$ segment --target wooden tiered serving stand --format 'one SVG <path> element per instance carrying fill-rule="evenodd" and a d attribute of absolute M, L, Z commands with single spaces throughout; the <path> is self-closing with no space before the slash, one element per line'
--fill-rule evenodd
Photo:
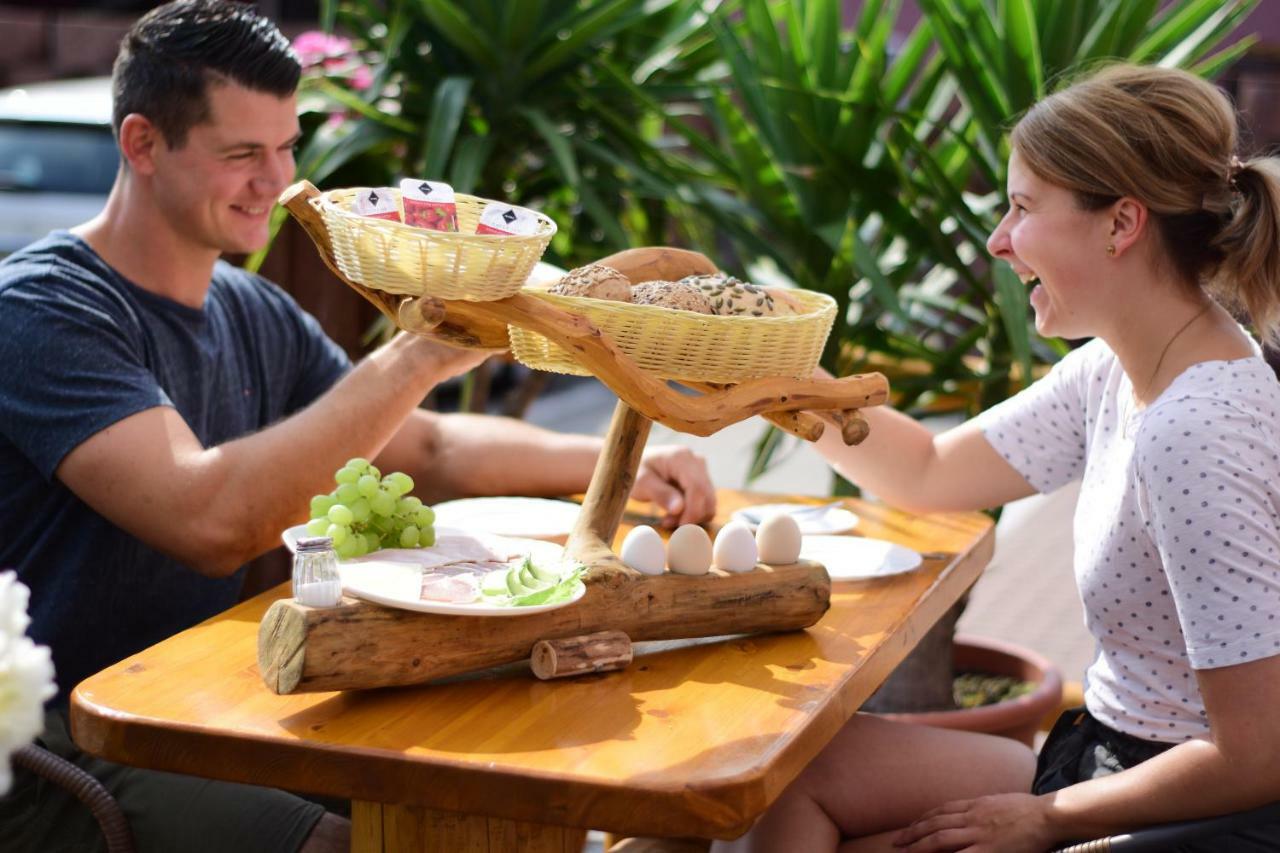
<path fill-rule="evenodd" d="M 286 599 L 275 602 L 261 621 L 258 645 L 259 667 L 267 686 L 278 694 L 410 685 L 526 659 L 537 642 L 611 631 L 624 632 L 632 641 L 664 640 L 802 629 L 814 624 L 829 607 L 830 581 L 824 566 L 807 560 L 788 565 L 758 565 L 754 571 L 732 575 L 714 569 L 704 576 L 643 575 L 623 565 L 611 549 L 653 420 L 681 432 L 704 436 L 756 414 L 807 440 L 815 441 L 829 424 L 839 429 L 846 444 L 857 444 L 868 432 L 858 409 L 884 403 L 888 395 L 888 383 L 879 373 L 832 379 L 759 378 L 728 386 L 682 381 L 702 394 L 688 395 L 644 371 L 586 319 L 522 292 L 498 301 L 474 302 L 394 295 L 368 288 L 339 272 L 326 228 L 312 202 L 320 193 L 305 180 L 289 189 L 281 201 L 313 240 L 333 273 L 379 308 L 399 328 L 456 346 L 500 351 L 508 349 L 508 324 L 538 332 L 564 349 L 619 396 L 619 401 L 580 514 L 566 546 L 569 554 L 587 566 L 587 593 L 573 605 L 549 611 L 499 619 L 406 612 L 347 598 L 337 607 L 316 610 Z M 602 260 L 635 282 L 715 272 L 704 256 L 674 248 L 628 250 Z"/>

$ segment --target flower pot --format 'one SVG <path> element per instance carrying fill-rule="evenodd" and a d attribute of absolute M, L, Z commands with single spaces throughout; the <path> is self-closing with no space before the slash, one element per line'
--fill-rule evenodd
<path fill-rule="evenodd" d="M 976 671 L 1017 678 L 1037 685 L 1032 692 L 1015 699 L 981 707 L 931 712 L 881 714 L 886 718 L 909 723 L 993 734 L 1013 738 L 1030 746 L 1042 720 L 1060 706 L 1063 688 L 1061 676 L 1056 666 L 1040 655 L 1011 643 L 993 639 L 958 634 L 953 645 L 953 662 L 957 672 Z"/>

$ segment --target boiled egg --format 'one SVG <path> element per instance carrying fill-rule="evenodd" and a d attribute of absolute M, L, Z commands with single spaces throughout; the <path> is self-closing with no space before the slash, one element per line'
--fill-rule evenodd
<path fill-rule="evenodd" d="M 713 564 L 716 568 L 729 572 L 749 572 L 755 567 L 758 557 L 757 542 L 750 529 L 743 522 L 734 521 L 726 524 L 716 536 L 713 551 Z"/>
<path fill-rule="evenodd" d="M 668 565 L 672 572 L 688 575 L 702 575 L 708 572 L 712 561 L 713 549 L 710 537 L 702 527 L 692 524 L 687 524 L 679 527 L 670 537 L 667 551 Z"/>
<path fill-rule="evenodd" d="M 665 549 L 661 537 L 653 527 L 641 525 L 634 528 L 627 534 L 622 543 L 619 556 L 623 563 L 633 569 L 647 575 L 659 575 L 663 573 L 665 565 Z"/>
<path fill-rule="evenodd" d="M 760 524 L 756 534 L 756 540 L 760 562 L 772 565 L 782 565 L 794 563 L 799 559 L 801 547 L 801 531 L 795 518 L 786 513 L 778 513 L 768 517 Z"/>

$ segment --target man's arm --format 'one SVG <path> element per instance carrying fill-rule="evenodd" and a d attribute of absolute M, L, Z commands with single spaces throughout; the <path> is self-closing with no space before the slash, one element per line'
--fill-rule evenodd
<path fill-rule="evenodd" d="M 291 417 L 258 433 L 205 449 L 179 414 L 173 408 L 157 407 L 134 414 L 91 436 L 70 452 L 56 469 L 55 476 L 97 512 L 141 540 L 205 574 L 225 577 L 246 561 L 278 544 L 279 531 L 304 518 L 310 495 L 332 489 L 332 472 L 352 456 L 377 456 L 433 385 L 471 369 L 486 353 L 451 348 L 403 334 L 362 361 L 320 399 Z"/>
<path fill-rule="evenodd" d="M 456 414 L 442 415 L 417 409 L 375 461 L 383 471 L 402 470 L 415 479 L 415 494 L 428 503 L 461 496 L 494 495 L 563 495 L 585 491 L 604 443 L 600 438 L 552 432 L 514 419 L 478 415 Z M 681 446 L 649 447 L 644 453 L 632 496 L 654 502 L 665 509 L 667 526 L 705 521 L 715 512 L 715 495 L 703 459 Z"/>

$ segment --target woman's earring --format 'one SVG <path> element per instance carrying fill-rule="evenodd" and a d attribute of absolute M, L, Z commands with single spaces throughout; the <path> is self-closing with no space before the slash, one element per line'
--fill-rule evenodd
<path fill-rule="evenodd" d="M 1116 248 L 1114 244 L 1109 244 L 1106 248 L 1106 253 L 1110 256 L 1114 256 L 1116 252 Z"/>

